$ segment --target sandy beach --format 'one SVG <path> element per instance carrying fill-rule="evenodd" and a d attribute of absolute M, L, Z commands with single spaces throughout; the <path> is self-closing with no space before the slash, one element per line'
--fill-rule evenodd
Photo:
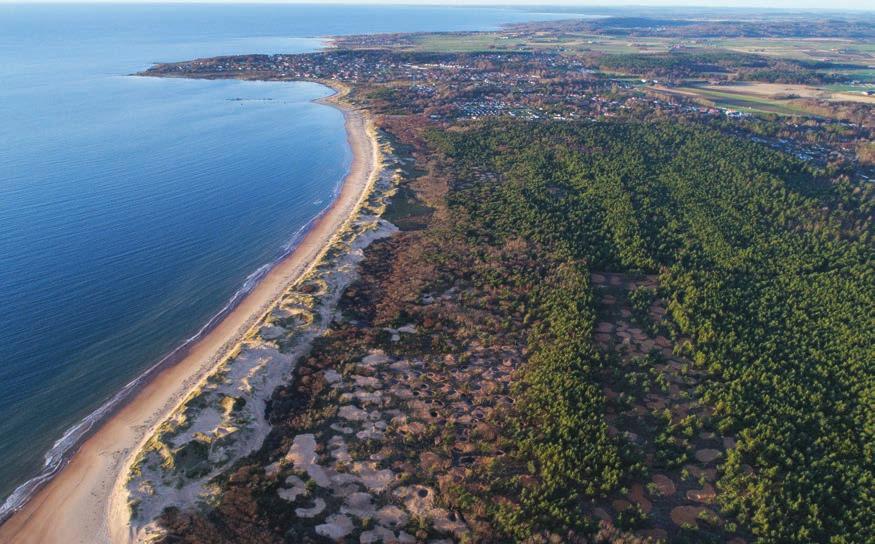
<path fill-rule="evenodd" d="M 343 105 L 341 92 L 322 101 L 343 110 L 349 143 L 353 152 L 353 161 L 337 199 L 307 234 L 293 253 L 276 265 L 254 289 L 213 329 L 199 341 L 175 364 L 163 370 L 136 392 L 129 401 L 118 409 L 83 443 L 64 468 L 27 503 L 0 527 L 0 543 L 36 543 L 95 544 L 107 542 L 127 542 L 131 540 L 126 502 L 123 494 L 124 479 L 133 457 L 159 424 L 183 402 L 187 396 L 258 324 L 286 289 L 318 262 L 332 238 L 353 216 L 367 195 L 379 164 L 379 151 L 366 115 Z"/>

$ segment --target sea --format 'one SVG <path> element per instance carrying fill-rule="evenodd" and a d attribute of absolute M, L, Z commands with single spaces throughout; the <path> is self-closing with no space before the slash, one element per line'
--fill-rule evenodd
<path fill-rule="evenodd" d="M 315 217 L 331 203 L 352 159 L 339 110 L 312 101 L 332 92 L 319 84 L 161 79 L 130 76 L 154 63 L 228 54 L 313 52 L 324 46 L 324 36 L 371 33 L 494 29 L 505 23 L 565 18 L 573 14 L 509 8 L 233 4 L 0 4 L 0 502 L 0 518 L 19 505 L 37 485 L 57 471 L 77 442 L 163 359 L 202 333 L 292 248 Z"/>

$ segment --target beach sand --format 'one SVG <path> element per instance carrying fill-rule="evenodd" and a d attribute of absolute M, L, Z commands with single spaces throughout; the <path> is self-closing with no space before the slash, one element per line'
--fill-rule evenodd
<path fill-rule="evenodd" d="M 250 293 L 211 331 L 195 344 L 180 361 L 160 372 L 112 415 L 83 443 L 64 468 L 27 503 L 0 527 L 0 543 L 90 544 L 127 542 L 131 540 L 124 482 L 133 457 L 153 431 L 261 320 L 286 289 L 318 262 L 333 235 L 353 216 L 367 194 L 379 164 L 379 151 L 367 116 L 342 105 L 342 88 L 338 94 L 322 101 L 341 109 L 344 114 L 348 139 L 353 152 L 353 160 L 337 200 L 307 234 L 293 253 L 276 265 Z"/>

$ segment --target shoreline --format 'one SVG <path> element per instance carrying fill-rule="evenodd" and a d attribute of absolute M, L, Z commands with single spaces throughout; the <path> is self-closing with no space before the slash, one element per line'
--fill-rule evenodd
<path fill-rule="evenodd" d="M 124 486 L 124 476 L 136 454 L 155 430 L 188 396 L 259 324 L 286 290 L 318 264 L 333 239 L 355 215 L 377 177 L 379 162 L 379 150 L 368 115 L 343 102 L 348 88 L 335 82 L 318 82 L 335 90 L 334 94 L 314 101 L 339 109 L 344 114 L 344 125 L 353 156 L 349 169 L 333 202 L 310 223 L 296 247 L 278 262 L 239 300 L 217 314 L 216 323 L 189 345 L 184 344 L 131 383 L 134 387 L 128 397 L 116 404 L 72 450 L 69 459 L 16 510 L 0 526 L 0 542 L 114 542 L 130 540 L 127 513 L 115 498 Z"/>

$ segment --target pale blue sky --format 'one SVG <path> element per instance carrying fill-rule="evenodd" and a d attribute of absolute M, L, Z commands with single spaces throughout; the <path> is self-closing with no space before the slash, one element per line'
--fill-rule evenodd
<path fill-rule="evenodd" d="M 736 7 L 800 9 L 857 10 L 875 11 L 875 0 L 600 0 L 549 0 L 545 1 L 529 0 L 353 0 L 84 0 L 0 0 L 0 3 L 167 3 L 272 3 L 349 4 L 451 5 L 500 5 L 551 6 L 644 6 L 648 7 L 665 6 Z"/>

